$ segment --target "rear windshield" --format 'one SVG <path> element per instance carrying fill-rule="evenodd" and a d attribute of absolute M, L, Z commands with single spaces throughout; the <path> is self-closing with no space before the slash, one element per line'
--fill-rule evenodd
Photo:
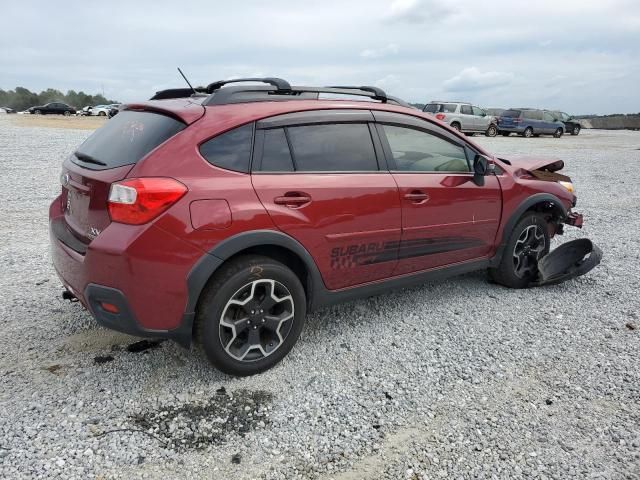
<path fill-rule="evenodd" d="M 510 109 L 505 111 L 504 111 L 501 116 L 508 117 L 520 117 L 521 113 L 521 111 L 519 110 L 514 110 Z"/>
<path fill-rule="evenodd" d="M 442 112 L 451 113 L 455 112 L 456 108 L 456 104 L 431 103 L 426 105 L 422 111 L 429 113 L 440 113 Z"/>
<path fill-rule="evenodd" d="M 152 150 L 186 127 L 184 123 L 162 114 L 139 111 L 122 111 L 93 133 L 76 151 L 72 157 L 72 161 L 84 167 L 96 170 L 113 168 L 136 163 Z"/>

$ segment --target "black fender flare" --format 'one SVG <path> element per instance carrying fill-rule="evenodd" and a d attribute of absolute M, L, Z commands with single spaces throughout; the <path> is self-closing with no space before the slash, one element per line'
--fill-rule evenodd
<path fill-rule="evenodd" d="M 548 193 L 539 193 L 531 196 L 521 202 L 511 215 L 505 224 L 502 234 L 502 238 L 494 256 L 490 261 L 490 266 L 494 267 L 500 264 L 505 247 L 511 233 L 516 224 L 527 210 L 536 205 L 542 203 L 548 203 L 553 205 L 553 210 L 562 221 L 567 217 L 567 210 L 561 200 L 555 195 Z"/>
<path fill-rule="evenodd" d="M 317 288 L 324 289 L 324 283 L 316 264 L 308 250 L 296 240 L 287 234 L 274 230 L 256 230 L 240 233 L 232 236 L 219 243 L 200 258 L 187 275 L 188 298 L 185 313 L 195 313 L 196 306 L 201 293 L 209 279 L 223 264 L 227 260 L 236 254 L 251 247 L 270 246 L 276 246 L 284 248 L 297 255 L 306 267 L 311 284 L 308 289 L 311 298 L 307 301 L 313 300 Z"/>

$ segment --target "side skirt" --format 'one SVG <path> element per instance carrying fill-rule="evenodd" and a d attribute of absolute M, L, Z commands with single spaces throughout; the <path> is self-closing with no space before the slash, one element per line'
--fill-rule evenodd
<path fill-rule="evenodd" d="M 324 288 L 316 292 L 312 304 L 313 310 L 322 307 L 334 304 L 372 296 L 387 292 L 391 290 L 412 286 L 423 283 L 442 280 L 451 277 L 488 268 L 490 264 L 489 259 L 481 259 L 457 264 L 390 278 L 386 280 L 367 284 L 342 290 L 336 290 L 332 291 Z"/>

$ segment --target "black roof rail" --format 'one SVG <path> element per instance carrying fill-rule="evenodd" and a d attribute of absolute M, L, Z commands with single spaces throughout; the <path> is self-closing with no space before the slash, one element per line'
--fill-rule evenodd
<path fill-rule="evenodd" d="M 332 86 L 327 88 L 333 88 L 349 90 L 359 90 L 367 92 L 370 92 L 374 94 L 371 98 L 378 100 L 384 103 L 389 99 L 385 91 L 380 88 L 373 86 Z"/>
<path fill-rule="evenodd" d="M 401 106 L 410 107 L 408 103 L 400 99 L 386 95 L 384 91 L 375 87 L 319 87 L 291 86 L 290 90 L 280 89 L 274 86 L 232 86 L 216 90 L 204 101 L 202 105 L 218 105 L 266 101 L 316 100 L 321 93 L 350 96 L 360 96 L 386 103 L 390 102 Z"/>
<path fill-rule="evenodd" d="M 319 99 L 320 93 L 349 96 L 360 96 L 385 103 L 392 103 L 407 107 L 411 107 L 408 103 L 400 99 L 387 95 L 385 91 L 375 86 L 339 86 L 319 87 L 291 86 L 287 81 L 280 78 L 270 77 L 259 78 L 254 77 L 215 81 L 204 87 L 195 87 L 196 94 L 190 88 L 180 88 L 163 90 L 156 93 L 150 100 L 157 100 L 198 96 L 208 96 L 201 104 L 206 105 L 218 105 L 267 101 L 311 100 Z M 228 85 L 247 82 L 267 84 L 265 85 Z"/>
<path fill-rule="evenodd" d="M 278 91 L 282 92 L 291 91 L 291 85 L 287 81 L 280 78 L 270 77 L 263 78 L 243 78 L 217 81 L 209 84 L 206 88 L 207 93 L 212 93 L 216 90 L 220 89 L 224 85 L 232 83 L 251 82 L 259 82 L 269 84 L 274 86 Z"/>

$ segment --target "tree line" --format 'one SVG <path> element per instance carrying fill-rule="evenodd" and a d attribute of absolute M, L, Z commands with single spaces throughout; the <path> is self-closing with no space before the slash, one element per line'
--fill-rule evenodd
<path fill-rule="evenodd" d="M 13 90 L 6 91 L 0 88 L 0 107 L 9 107 L 17 111 L 21 111 L 33 106 L 42 105 L 51 102 L 62 102 L 79 109 L 89 105 L 92 106 L 98 105 L 120 103 L 117 101 L 109 100 L 100 94 L 92 95 L 87 94 L 82 91 L 77 92 L 71 89 L 65 94 L 57 89 L 49 88 L 39 93 L 33 92 L 23 87 L 17 87 Z"/>

